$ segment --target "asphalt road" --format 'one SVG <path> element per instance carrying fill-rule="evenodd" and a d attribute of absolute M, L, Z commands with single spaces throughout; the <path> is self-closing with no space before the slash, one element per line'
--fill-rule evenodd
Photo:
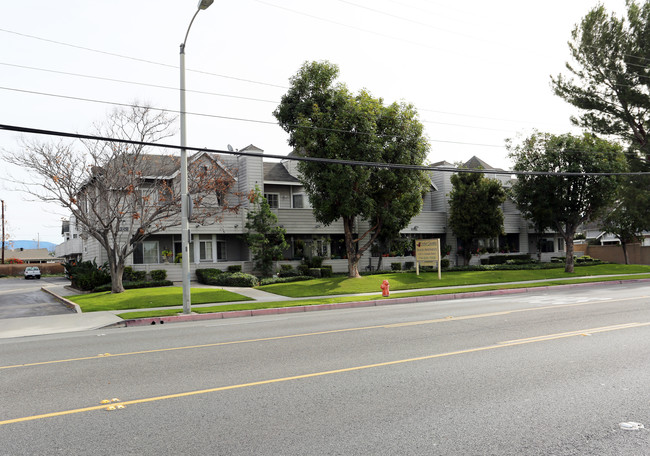
<path fill-rule="evenodd" d="M 57 301 L 50 295 L 40 290 L 49 285 L 61 285 L 63 282 L 69 284 L 69 280 L 58 277 L 44 277 L 40 279 L 8 278 L 0 279 L 0 319 L 39 316 L 64 314 L 74 312 Z"/>
<path fill-rule="evenodd" d="M 644 283 L 558 290 L 496 297 L 133 328 L 123 328 L 55 336 L 44 336 L 0 341 L 0 455 L 136 455 L 216 454 L 220 455 L 650 455 L 650 429 L 620 430 L 620 423 L 632 421 L 650 425 L 650 288 Z M 116 398 L 123 407 L 108 412 L 100 402 Z"/>

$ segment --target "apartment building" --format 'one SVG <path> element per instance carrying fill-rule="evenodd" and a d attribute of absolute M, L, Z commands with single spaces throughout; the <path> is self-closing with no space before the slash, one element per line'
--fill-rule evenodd
<path fill-rule="evenodd" d="M 221 161 L 236 171 L 236 190 L 239 195 L 244 195 L 258 187 L 278 217 L 278 224 L 286 230 L 286 239 L 290 246 L 284 253 L 281 261 L 297 265 L 305 258 L 319 256 L 326 258 L 325 264 L 330 264 L 335 272 L 347 271 L 342 223 L 336 222 L 326 227 L 315 219 L 308 197 L 299 180 L 295 162 L 290 155 L 283 161 L 264 160 L 264 151 L 251 145 L 241 150 L 248 155 L 219 157 Z M 230 265 L 241 264 L 244 271 L 251 272 L 252 264 L 249 251 L 243 239 L 249 202 L 240 196 L 241 208 L 238 213 L 225 213 L 218 222 L 207 224 L 191 224 L 190 260 L 192 273 L 199 268 L 225 268 Z M 451 246 L 449 257 L 451 264 L 462 264 L 462 257 L 457 254 L 458 240 L 448 227 L 448 195 L 452 188 L 450 180 L 453 165 L 444 161 L 430 165 L 431 187 L 424 197 L 422 210 L 401 232 L 402 237 L 414 239 L 440 238 L 442 244 Z M 482 257 L 495 253 L 539 255 L 542 261 L 549 261 L 552 256 L 564 256 L 563 239 L 555 233 L 536 233 L 530 223 L 523 218 L 511 200 L 503 203 L 505 235 L 497 239 L 478 240 L 482 253 L 472 258 L 472 263 L 478 263 Z M 168 227 L 164 232 L 150 236 L 138 245 L 127 264 L 137 270 L 167 269 L 170 280 L 181 280 L 181 266 L 173 260 L 181 250 L 181 231 L 178 225 Z M 100 264 L 106 261 L 106 254 L 96 240 L 86 234 L 72 220 L 64 223 L 65 242 L 57 247 L 57 256 L 95 261 Z M 376 268 L 379 259 L 368 249 L 359 265 L 360 271 Z M 490 177 L 498 179 L 505 188 L 512 184 L 512 176 L 497 169 Z M 496 170 L 474 156 L 463 167 Z M 382 268 L 389 269 L 392 262 L 416 261 L 408 256 L 382 259 Z M 369 227 L 360 220 L 357 232 L 364 232 Z M 162 251 L 172 251 L 171 259 L 163 257 Z"/>

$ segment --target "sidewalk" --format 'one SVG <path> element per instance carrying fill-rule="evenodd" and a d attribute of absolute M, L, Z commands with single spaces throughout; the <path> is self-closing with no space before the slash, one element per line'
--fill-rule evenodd
<path fill-rule="evenodd" d="M 382 299 L 380 292 L 325 296 L 293 298 L 282 296 L 251 288 L 231 287 L 220 287 L 222 288 L 254 299 L 259 302 L 296 301 L 300 300 L 339 297 L 358 297 L 377 296 L 377 300 L 314 305 L 239 311 L 146 318 L 126 321 L 116 315 L 127 312 L 135 311 L 175 309 L 182 310 L 182 306 L 98 312 L 82 313 L 35 317 L 3 319 L 1 322 L 0 339 L 91 330 L 112 326 L 132 326 L 158 324 L 173 322 L 190 321 L 288 313 L 360 307 L 470 298 L 484 296 L 541 291 L 547 287 L 505 289 L 488 291 L 452 293 L 439 295 L 399 298 L 394 298 L 395 295 L 417 291 L 449 290 L 481 287 L 487 284 L 441 287 L 410 290 L 391 291 L 392 299 Z M 650 279 L 636 279 L 632 278 L 615 281 L 560 285 L 562 287 L 576 287 L 629 282 L 650 282 Z M 566 279 L 547 279 L 542 280 L 488 284 L 495 285 L 533 284 L 540 282 L 557 281 Z M 69 289 L 49 287 L 48 292 L 70 294 Z M 232 303 L 192 305 L 193 308 L 218 306 Z M 619 277 L 621 275 L 597 277 Z M 201 286 L 193 283 L 192 287 Z"/>
<path fill-rule="evenodd" d="M 13 318 L 3 319 L 1 323 L 0 338 L 1 339 L 39 335 L 63 333 L 97 329 L 115 324 L 124 321 L 111 312 L 94 312 L 82 314 L 66 314 L 35 317 Z"/>

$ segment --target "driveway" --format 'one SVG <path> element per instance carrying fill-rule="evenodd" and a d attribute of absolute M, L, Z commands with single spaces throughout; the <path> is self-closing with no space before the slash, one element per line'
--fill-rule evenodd
<path fill-rule="evenodd" d="M 0 279 L 0 319 L 27 317 L 53 315 L 75 313 L 60 303 L 47 293 L 41 291 L 41 287 L 56 286 L 60 287 L 69 284 L 69 280 L 61 277 L 47 277 L 39 280 L 26 280 L 22 278 L 10 278 Z"/>

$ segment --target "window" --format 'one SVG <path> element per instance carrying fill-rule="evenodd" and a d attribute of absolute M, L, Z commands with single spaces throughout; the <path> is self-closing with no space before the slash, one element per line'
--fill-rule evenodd
<path fill-rule="evenodd" d="M 540 242 L 540 251 L 543 253 L 549 253 L 554 252 L 554 244 L 553 239 L 541 239 Z"/>
<path fill-rule="evenodd" d="M 213 261 L 212 241 L 208 241 L 201 240 L 199 243 L 199 255 L 200 261 Z"/>
<path fill-rule="evenodd" d="M 559 251 L 563 251 L 565 250 L 564 245 L 564 239 L 562 238 L 558 238 L 557 241 L 557 250 Z"/>
<path fill-rule="evenodd" d="M 328 240 L 322 239 L 317 239 L 315 242 L 314 247 L 314 251 L 315 255 L 322 257 L 329 257 L 330 247 L 330 243 Z"/>
<path fill-rule="evenodd" d="M 278 194 L 270 193 L 266 193 L 265 192 L 264 197 L 267 201 L 271 209 L 272 208 L 278 208 L 279 206 L 279 196 Z"/>
<path fill-rule="evenodd" d="M 155 264 L 159 263 L 159 249 L 157 241 L 145 241 L 138 244 L 135 249 L 133 253 L 133 264 Z"/>
<path fill-rule="evenodd" d="M 216 245 L 217 249 L 217 259 L 220 260 L 226 260 L 226 242 L 224 241 L 217 241 Z"/>
<path fill-rule="evenodd" d="M 294 194 L 292 197 L 292 207 L 295 208 L 303 208 L 304 206 L 304 195 L 302 194 Z"/>

